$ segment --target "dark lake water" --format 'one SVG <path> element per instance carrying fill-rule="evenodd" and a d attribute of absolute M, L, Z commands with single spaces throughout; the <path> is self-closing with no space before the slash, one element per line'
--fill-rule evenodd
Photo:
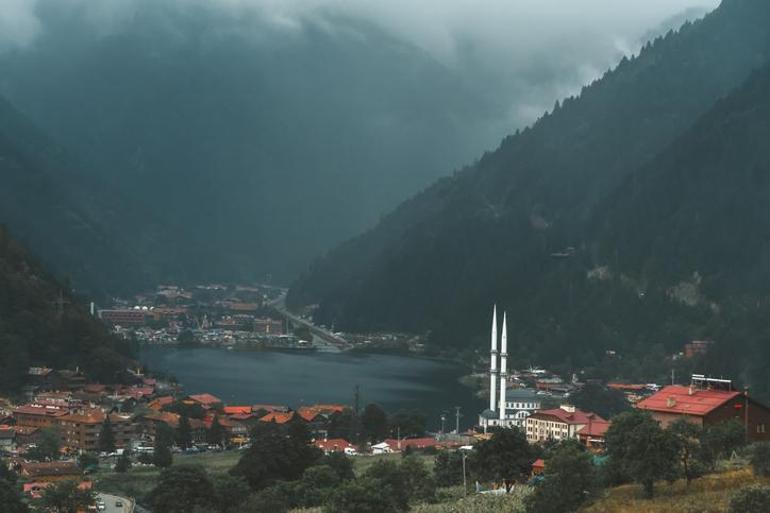
<path fill-rule="evenodd" d="M 439 429 L 441 412 L 448 412 L 447 428 L 454 428 L 454 406 L 462 407 L 461 429 L 473 424 L 479 411 L 483 408 L 483 402 L 474 397 L 473 391 L 457 381 L 466 372 L 460 365 L 449 362 L 405 356 L 332 353 L 243 352 L 204 348 L 183 349 L 154 347 L 146 347 L 140 356 L 151 370 L 160 370 L 174 374 L 184 386 L 186 394 L 210 392 L 229 404 L 284 404 L 294 407 L 317 403 L 339 403 L 352 405 L 355 385 L 360 386 L 360 404 L 377 403 L 390 413 L 402 409 L 419 409 L 429 417 L 429 429 Z"/>

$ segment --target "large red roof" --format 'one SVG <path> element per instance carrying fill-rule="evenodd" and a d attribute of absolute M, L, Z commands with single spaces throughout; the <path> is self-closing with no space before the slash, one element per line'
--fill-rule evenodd
<path fill-rule="evenodd" d="M 189 399 L 199 403 L 205 406 L 209 406 L 223 402 L 217 397 L 207 393 L 197 394 L 188 396 Z"/>
<path fill-rule="evenodd" d="M 685 386 L 677 385 L 671 385 L 665 387 L 653 395 L 637 403 L 636 407 L 645 410 L 699 416 L 704 416 L 741 394 L 741 392 L 737 391 L 691 389 Z"/>
<path fill-rule="evenodd" d="M 543 410 L 537 411 L 530 416 L 534 418 L 554 417 L 562 422 L 570 425 L 577 424 L 587 424 L 595 422 L 607 422 L 603 418 L 594 413 L 585 412 L 576 408 L 573 412 L 563 409 L 565 408 L 554 408 L 556 409 Z"/>

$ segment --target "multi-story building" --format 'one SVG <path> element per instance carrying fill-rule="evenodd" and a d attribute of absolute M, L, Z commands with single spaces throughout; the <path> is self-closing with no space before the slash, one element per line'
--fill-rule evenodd
<path fill-rule="evenodd" d="M 100 410 L 92 410 L 87 412 L 66 415 L 58 419 L 64 445 L 74 450 L 83 451 L 93 451 L 99 448 L 99 437 L 106 419 L 106 414 Z M 110 414 L 110 422 L 116 448 L 128 447 L 136 432 L 135 425 L 130 417 L 116 414 Z"/>
<path fill-rule="evenodd" d="M 98 314 L 100 319 L 109 324 L 123 326 L 141 326 L 145 324 L 148 311 L 139 309 L 132 309 L 109 309 L 99 310 Z"/>
<path fill-rule="evenodd" d="M 20 406 L 12 410 L 12 414 L 17 426 L 36 428 L 46 428 L 57 424 L 57 419 L 68 414 L 68 409 L 62 406 L 54 405 L 43 405 L 34 403 Z"/>
<path fill-rule="evenodd" d="M 584 412 L 570 405 L 563 405 L 559 408 L 538 411 L 525 419 L 527 442 L 534 443 L 541 443 L 552 440 L 557 441 L 578 438 L 578 432 L 586 426 L 591 433 L 593 422 L 606 423 L 607 421 L 594 413 Z"/>
<path fill-rule="evenodd" d="M 648 412 L 665 427 L 681 418 L 701 426 L 706 426 L 732 420 L 743 425 L 748 439 L 752 441 L 770 441 L 770 408 L 749 397 L 746 393 L 732 389 L 732 383 L 728 380 L 707 378 L 701 375 L 695 375 L 690 386 L 673 385 L 665 387 L 653 395 L 637 403 L 636 407 Z"/>

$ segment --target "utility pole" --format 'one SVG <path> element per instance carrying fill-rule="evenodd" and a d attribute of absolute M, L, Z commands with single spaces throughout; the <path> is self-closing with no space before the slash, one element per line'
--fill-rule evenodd
<path fill-rule="evenodd" d="M 458 434 L 460 433 L 459 426 L 460 428 L 461 407 L 456 405 L 455 410 L 455 416 L 456 424 L 455 433 Z"/>
<path fill-rule="evenodd" d="M 466 463 L 467 455 L 465 451 L 462 451 L 462 456 L 463 476 L 463 480 L 464 496 L 467 496 L 467 482 Z"/>
<path fill-rule="evenodd" d="M 443 434 L 445 433 L 445 426 L 447 418 L 447 416 L 445 412 L 442 412 L 441 417 L 440 415 L 441 423 L 441 429 L 440 433 Z"/>
<path fill-rule="evenodd" d="M 355 385 L 354 390 L 354 412 L 357 416 L 358 415 L 360 410 L 360 389 L 359 385 Z"/>

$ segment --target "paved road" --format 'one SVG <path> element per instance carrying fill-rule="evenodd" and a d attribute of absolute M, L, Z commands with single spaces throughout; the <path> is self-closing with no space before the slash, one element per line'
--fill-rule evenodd
<path fill-rule="evenodd" d="M 105 505 L 105 509 L 102 513 L 134 513 L 134 501 L 128 498 L 102 493 L 98 493 L 97 496 L 103 500 Z M 119 502 L 123 505 L 119 507 L 115 505 Z"/>
<path fill-rule="evenodd" d="M 271 306 L 294 323 L 306 326 L 310 331 L 314 337 L 318 338 L 321 342 L 314 340 L 314 344 L 321 347 L 318 349 L 329 351 L 339 351 L 349 349 L 353 346 L 347 340 L 302 318 L 289 312 L 285 306 L 285 301 L 286 293 L 284 292 L 280 297 L 270 303 Z"/>

